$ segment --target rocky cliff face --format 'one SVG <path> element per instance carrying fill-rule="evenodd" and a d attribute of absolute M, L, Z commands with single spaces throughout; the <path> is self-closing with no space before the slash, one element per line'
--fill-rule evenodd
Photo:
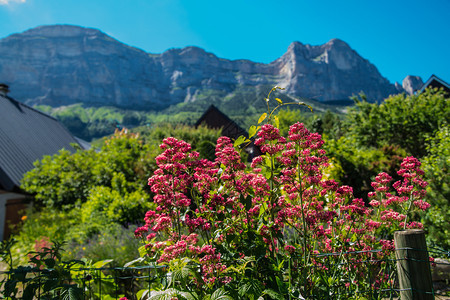
<path fill-rule="evenodd" d="M 321 101 L 340 100 L 362 91 L 372 100 L 381 100 L 390 94 L 398 92 L 397 88 L 380 75 L 375 66 L 361 57 L 344 42 L 336 39 L 320 46 L 304 45 L 298 42 L 292 43 L 284 55 L 270 64 L 255 63 L 248 60 L 229 60 L 223 59 L 196 47 L 169 50 L 161 54 L 151 54 L 124 44 L 97 30 L 67 25 L 55 25 L 38 27 L 19 34 L 15 34 L 0 40 L 0 81 L 10 85 L 12 97 L 29 104 L 44 104 L 58 106 L 81 102 L 90 105 L 110 105 L 138 109 L 161 109 L 173 104 L 185 101 L 195 101 L 197 95 L 207 90 L 219 90 L 231 93 L 238 87 L 246 86 L 277 85 L 286 87 L 286 92 L 294 96 L 311 98 Z"/>
<path fill-rule="evenodd" d="M 374 65 L 360 56 L 344 42 L 338 39 L 334 39 L 323 45 L 317 46 L 304 45 L 298 42 L 292 43 L 285 54 L 272 64 L 277 65 L 282 80 L 280 86 L 286 86 L 288 93 L 309 98 L 317 99 L 323 101 L 346 99 L 353 94 L 357 94 L 362 91 L 372 100 L 381 100 L 394 93 L 398 93 L 398 90 L 386 79 L 382 77 Z"/>

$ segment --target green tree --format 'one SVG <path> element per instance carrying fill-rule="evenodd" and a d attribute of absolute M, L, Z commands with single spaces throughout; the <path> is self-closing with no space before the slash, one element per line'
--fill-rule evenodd
<path fill-rule="evenodd" d="M 381 147 L 384 145 L 398 145 L 406 150 L 411 154 L 417 157 L 422 157 L 427 154 L 426 143 L 427 136 L 434 134 L 442 125 L 450 120 L 450 107 L 448 104 L 448 98 L 442 90 L 429 89 L 424 92 L 416 95 L 409 95 L 401 94 L 390 97 L 380 104 L 374 103 L 369 103 L 363 100 L 356 103 L 355 109 L 351 109 L 346 120 L 347 129 L 348 129 L 347 135 L 355 135 L 355 140 L 359 146 L 366 146 Z"/>
<path fill-rule="evenodd" d="M 95 149 L 85 150 L 79 150 L 72 154 L 68 150 L 63 150 L 52 156 L 45 156 L 42 160 L 35 163 L 35 168 L 26 174 L 22 181 L 21 188 L 34 196 L 37 205 L 60 209 L 70 209 L 75 206 L 79 206 L 86 201 L 92 188 L 96 186 L 112 187 L 112 181 L 116 173 L 123 174 L 125 181 L 129 183 L 128 192 L 143 189 L 146 185 L 146 179 L 155 166 L 154 159 L 158 152 L 140 139 L 138 135 L 128 133 L 124 130 L 116 132 L 112 137 L 106 139 L 99 151 Z"/>
<path fill-rule="evenodd" d="M 189 142 L 194 150 L 199 152 L 200 157 L 214 160 L 215 156 L 215 147 L 217 139 L 221 136 L 221 130 L 212 129 L 202 126 L 195 128 L 191 126 L 183 125 L 175 125 L 168 123 L 166 124 L 162 124 L 150 128 L 145 126 L 134 129 L 132 131 L 139 133 L 147 144 L 157 145 L 165 138 L 171 136 Z"/>
<path fill-rule="evenodd" d="M 329 171 L 332 177 L 341 183 L 353 187 L 354 195 L 359 198 L 367 199 L 367 193 L 372 190 L 371 183 L 376 175 L 381 172 L 386 172 L 391 175 L 394 179 L 400 179 L 396 172 L 399 169 L 402 159 L 407 156 L 406 151 L 397 146 L 388 145 L 378 148 L 357 146 L 357 142 L 351 137 L 344 136 L 337 140 L 329 140 L 325 147 L 331 158 L 331 166 Z"/>
<path fill-rule="evenodd" d="M 429 184 L 427 188 L 427 201 L 432 205 L 429 213 L 425 216 L 423 221 L 425 228 L 428 232 L 427 238 L 432 244 L 442 246 L 445 250 L 450 248 L 450 178 L 449 172 L 450 166 L 450 135 L 449 126 L 445 124 L 434 136 L 430 138 L 427 147 L 429 154 L 422 159 L 423 167 L 425 174 L 425 178 Z"/>

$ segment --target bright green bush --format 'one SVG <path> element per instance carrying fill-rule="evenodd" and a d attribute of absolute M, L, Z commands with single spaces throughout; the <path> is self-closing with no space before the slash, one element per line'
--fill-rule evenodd
<path fill-rule="evenodd" d="M 40 161 L 35 162 L 35 168 L 26 174 L 23 178 L 21 188 L 25 191 L 34 195 L 35 205 L 41 206 L 63 208 L 78 205 L 86 199 L 89 193 L 89 188 L 95 184 L 95 176 L 92 171 L 98 156 L 94 150 L 85 151 L 79 150 L 74 154 L 62 149 L 59 153 L 52 156 L 46 156 Z"/>
<path fill-rule="evenodd" d="M 372 189 L 370 184 L 378 173 L 382 172 L 386 172 L 396 179 L 400 179 L 396 173 L 403 158 L 407 156 L 406 151 L 397 146 L 385 146 L 380 148 L 370 147 L 358 147 L 356 141 L 350 137 L 342 137 L 337 140 L 328 140 L 325 146 L 326 150 L 332 161 L 329 171 L 333 178 L 346 185 L 352 186 L 355 196 L 367 199 L 367 193 Z"/>
<path fill-rule="evenodd" d="M 151 206 L 150 198 L 149 194 L 142 190 L 135 190 L 131 192 L 128 192 L 130 183 L 126 183 L 123 173 L 116 173 L 112 181 L 113 182 L 112 187 L 98 186 L 91 189 L 90 194 L 87 200 L 81 207 L 81 221 L 86 224 L 93 222 L 96 223 L 99 218 L 105 217 L 107 221 L 121 224 L 125 226 L 129 224 L 135 224 L 137 219 L 138 220 L 144 216 L 142 212 L 148 210 Z"/>
<path fill-rule="evenodd" d="M 346 122 L 348 131 L 346 135 L 353 135 L 358 146 L 381 147 L 384 145 L 397 145 L 406 150 L 411 154 L 419 158 L 427 155 L 426 144 L 426 140 L 428 136 L 433 134 L 444 124 L 450 120 L 450 105 L 448 105 L 448 96 L 441 90 L 429 89 L 424 92 L 416 95 L 409 95 L 401 94 L 390 97 L 380 104 L 361 101 L 357 101 L 355 109 L 351 109 L 347 117 Z"/>
<path fill-rule="evenodd" d="M 449 126 L 445 125 L 437 132 L 435 136 L 431 137 L 427 146 L 427 150 L 429 154 L 422 159 L 423 167 L 425 173 L 425 177 L 429 184 L 427 188 L 427 201 L 432 204 L 429 214 L 424 217 L 423 222 L 428 233 L 428 239 L 431 244 L 441 247 L 445 249 L 450 249 L 450 174 L 450 137 Z"/>
<path fill-rule="evenodd" d="M 155 145 L 159 145 L 160 141 L 165 138 L 171 136 L 188 141 L 196 151 L 198 151 L 201 157 L 210 159 L 214 159 L 215 144 L 217 140 L 221 135 L 220 130 L 212 129 L 202 126 L 195 128 L 191 126 L 183 125 L 174 125 L 169 123 L 167 124 L 161 124 L 152 128 L 144 127 L 140 127 L 133 130 L 133 132 L 137 132 L 144 139 L 147 144 Z"/>
<path fill-rule="evenodd" d="M 100 149 L 80 150 L 72 154 L 68 150 L 63 150 L 52 156 L 45 156 L 42 160 L 35 163 L 35 168 L 24 176 L 21 187 L 27 192 L 35 196 L 35 204 L 49 208 L 64 209 L 70 209 L 74 207 L 78 207 L 87 200 L 91 189 L 96 186 L 112 187 L 115 174 L 122 173 L 125 181 L 129 183 L 127 187 L 127 191 L 140 190 L 146 188 L 146 177 L 155 166 L 153 159 L 157 155 L 158 150 L 143 142 L 138 135 L 127 133 L 124 129 L 106 140 Z"/>

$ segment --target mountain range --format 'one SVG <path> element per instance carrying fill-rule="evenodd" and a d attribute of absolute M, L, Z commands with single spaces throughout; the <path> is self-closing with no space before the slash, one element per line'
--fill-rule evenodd
<path fill-rule="evenodd" d="M 214 91 L 220 91 L 221 95 L 233 94 L 237 90 L 277 85 L 286 88 L 285 93 L 289 96 L 312 99 L 323 102 L 346 100 L 351 96 L 364 92 L 370 101 L 380 101 L 390 95 L 405 91 L 400 85 L 391 83 L 381 75 L 375 66 L 361 56 L 342 40 L 333 39 L 323 45 L 315 46 L 294 42 L 289 46 L 285 54 L 269 64 L 258 63 L 247 60 L 230 60 L 221 58 L 198 47 L 188 47 L 180 49 L 170 49 L 160 54 L 153 54 L 125 44 L 96 29 L 67 25 L 51 25 L 38 27 L 0 39 L 0 82 L 8 84 L 11 91 L 10 95 L 20 101 L 30 105 L 44 104 L 56 107 L 78 103 L 89 106 L 114 106 L 122 108 L 149 110 L 160 110 L 179 103 L 195 101 Z"/>

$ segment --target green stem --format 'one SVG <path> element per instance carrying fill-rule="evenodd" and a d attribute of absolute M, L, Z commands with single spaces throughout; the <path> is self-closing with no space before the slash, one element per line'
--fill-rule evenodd
<path fill-rule="evenodd" d="M 289 290 L 288 294 L 289 296 L 289 300 L 291 299 L 292 283 L 292 262 L 290 258 L 289 261 Z"/>
<path fill-rule="evenodd" d="M 412 193 L 410 196 L 408 208 L 406 212 L 406 215 L 404 223 L 403 230 L 407 229 L 406 228 L 408 216 L 410 212 L 410 210 L 412 206 L 413 198 Z"/>
<path fill-rule="evenodd" d="M 271 206 L 270 210 L 271 214 L 271 220 L 273 223 L 275 219 L 273 206 L 274 204 L 274 179 L 273 181 L 274 173 L 274 158 L 275 157 L 271 156 L 271 172 L 270 183 L 271 195 L 270 202 Z"/>
<path fill-rule="evenodd" d="M 300 195 L 300 201 L 302 217 L 303 233 L 303 237 L 304 255 L 305 253 L 304 260 L 304 265 L 305 267 L 309 258 L 307 258 L 307 229 L 305 217 L 303 202 L 303 195 L 302 182 L 300 166 L 299 162 L 297 162 L 298 184 L 299 182 L 300 187 L 299 191 Z M 297 151 L 299 152 L 300 150 L 299 145 Z"/>

